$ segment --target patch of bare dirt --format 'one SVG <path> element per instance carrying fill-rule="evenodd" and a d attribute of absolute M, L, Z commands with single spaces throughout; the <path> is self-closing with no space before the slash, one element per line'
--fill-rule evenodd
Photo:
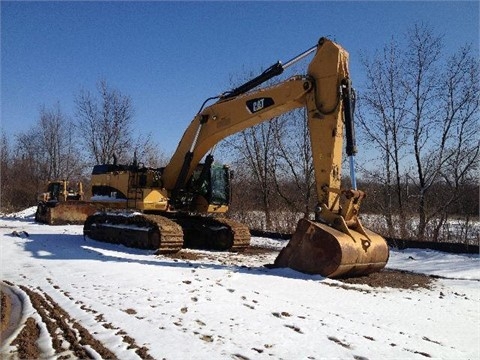
<path fill-rule="evenodd" d="M 209 258 L 215 258 L 215 251 L 205 252 L 194 252 L 187 250 L 181 250 L 176 253 L 162 254 L 163 257 L 167 257 L 172 259 L 185 260 L 199 260 Z M 236 253 L 226 253 L 229 254 L 237 254 L 247 256 L 252 256 L 266 254 L 274 252 L 278 252 L 278 250 L 274 250 L 269 248 L 265 248 L 253 246 L 249 246 L 251 247 L 246 248 L 240 252 Z"/>
<path fill-rule="evenodd" d="M 384 270 L 364 276 L 339 279 L 346 284 L 355 284 L 368 285 L 375 288 L 382 287 L 386 287 L 404 289 L 431 289 L 436 279 L 427 275 L 413 273 L 405 271 L 385 269 Z M 215 252 L 193 252 L 186 250 L 182 250 L 176 253 L 161 255 L 177 260 L 198 260 L 215 258 Z M 279 251 L 270 248 L 266 248 L 251 246 L 235 255 L 249 257 L 277 252 Z M 270 263 L 265 266 L 270 267 Z M 238 265 L 243 266 L 240 262 Z"/>
<path fill-rule="evenodd" d="M 16 346 L 18 349 L 17 356 L 21 359 L 32 359 L 39 358 L 40 354 L 39 348 L 36 344 L 40 334 L 40 331 L 35 320 L 30 316 L 26 321 L 21 331 L 11 344 L 12 346 Z M 0 316 L 1 320 L 0 327 L 0 343 L 2 343 L 7 337 L 11 335 L 17 325 L 15 322 L 17 320 L 12 320 L 12 312 L 16 303 L 12 299 L 13 294 L 2 283 L 1 288 L 1 293 Z M 9 282 L 8 285 L 12 285 Z"/>
<path fill-rule="evenodd" d="M 23 359 L 38 359 L 40 356 L 40 352 L 38 346 L 36 345 L 40 334 L 40 331 L 36 322 L 33 318 L 29 317 L 26 321 L 25 325 L 20 333 L 12 343 L 13 346 L 17 346 L 18 350 L 18 358 Z"/>
<path fill-rule="evenodd" d="M 68 349 L 73 352 L 76 357 L 84 359 L 93 358 L 93 354 L 90 354 L 87 346 L 89 346 L 103 358 L 115 358 L 115 354 L 113 353 L 91 335 L 86 329 L 73 319 L 69 315 L 66 311 L 59 306 L 51 297 L 46 294 L 41 294 L 24 286 L 19 287 L 28 295 L 34 308 L 40 315 L 52 339 L 52 343 L 56 353 L 60 354 L 65 352 L 65 347 L 68 343 Z M 77 336 L 77 331 L 81 335 Z"/>
<path fill-rule="evenodd" d="M 1 294 L 1 302 L 0 309 L 1 314 L 0 331 L 1 335 L 7 329 L 10 319 L 11 308 L 12 304 L 11 300 L 2 289 Z M 3 338 L 4 337 L 0 337 L 0 342 Z"/>
<path fill-rule="evenodd" d="M 160 256 L 165 257 L 166 257 L 177 260 L 198 260 L 202 259 L 206 257 L 206 255 L 202 253 L 183 251 L 185 250 L 180 250 L 179 252 L 173 253 L 163 254 Z"/>
<path fill-rule="evenodd" d="M 277 253 L 280 251 L 273 249 L 269 248 L 265 248 L 256 246 L 251 246 L 247 248 L 241 253 L 248 256 L 249 255 L 257 255 L 273 253 L 273 252 Z"/>
<path fill-rule="evenodd" d="M 422 288 L 427 289 L 431 289 L 434 283 L 434 279 L 432 277 L 422 274 L 418 274 L 405 271 L 385 269 L 379 272 L 370 274 L 365 276 L 341 279 L 342 282 L 350 284 L 357 284 L 368 285 L 372 287 L 385 287 L 407 289 L 417 289 Z"/>

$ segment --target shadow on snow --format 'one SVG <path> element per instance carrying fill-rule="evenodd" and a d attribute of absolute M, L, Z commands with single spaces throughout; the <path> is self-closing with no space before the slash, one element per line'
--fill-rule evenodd
<path fill-rule="evenodd" d="M 28 237 L 16 238 L 22 243 L 25 250 L 31 253 L 34 258 L 46 260 L 85 260 L 110 261 L 126 263 L 135 263 L 144 265 L 155 266 L 181 268 L 196 268 L 220 270 L 229 270 L 241 273 L 246 273 L 256 275 L 265 275 L 296 279 L 311 280 L 320 280 L 325 279 L 321 276 L 304 274 L 288 268 L 270 268 L 263 266 L 227 265 L 210 263 L 199 260 L 169 259 L 160 255 L 156 257 L 151 250 L 146 250 L 127 247 L 123 245 L 114 244 L 96 241 L 82 235 L 83 234 L 57 233 L 32 233 Z M 215 254 L 215 250 L 210 253 Z"/>

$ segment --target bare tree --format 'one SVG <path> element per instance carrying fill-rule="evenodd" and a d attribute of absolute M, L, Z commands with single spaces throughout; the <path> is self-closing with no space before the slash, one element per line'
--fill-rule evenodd
<path fill-rule="evenodd" d="M 88 91 L 81 91 L 75 99 L 76 109 L 76 116 L 78 120 L 78 129 L 82 138 L 89 157 L 93 161 L 97 164 L 112 162 L 115 154 L 119 161 L 126 161 L 131 160 L 133 143 L 132 135 L 133 107 L 130 97 L 124 95 L 117 90 L 110 88 L 105 80 L 101 80 L 97 86 L 98 96 L 95 96 Z"/>
<path fill-rule="evenodd" d="M 169 162 L 167 156 L 157 143 L 152 139 L 152 134 L 148 134 L 145 136 L 140 134 L 135 141 L 133 147 L 133 152 L 139 161 L 143 163 L 145 166 L 150 167 L 156 168 L 164 166 Z"/>
<path fill-rule="evenodd" d="M 44 171 L 45 167 L 42 158 L 42 151 L 38 148 L 39 140 L 38 130 L 34 127 L 15 136 L 15 142 L 11 162 L 11 169 L 10 174 L 12 178 L 11 190 L 14 195 L 15 206 L 20 208 L 34 205 L 36 202 L 36 195 L 41 188 L 45 173 Z"/>
<path fill-rule="evenodd" d="M 48 180 L 57 179 L 70 179 L 74 177 L 78 178 L 81 174 L 84 168 L 84 163 L 81 158 L 78 145 L 76 141 L 73 124 L 61 111 L 59 104 L 57 104 L 50 109 L 43 106 L 40 111 L 40 116 L 37 127 L 35 129 L 36 136 L 35 143 L 37 144 L 40 158 L 43 167 L 44 179 Z"/>
<path fill-rule="evenodd" d="M 16 197 L 16 204 L 24 206 L 35 204 L 37 193 L 44 190 L 43 188 L 45 181 L 58 179 L 79 180 L 83 175 L 85 167 L 76 142 L 73 124 L 61 110 L 58 103 L 50 108 L 44 106 L 40 107 L 39 117 L 36 124 L 26 131 L 16 134 L 15 138 L 14 151 L 9 162 L 11 166 L 8 174 L 15 180 L 11 185 Z"/>
<path fill-rule="evenodd" d="M 256 191 L 256 197 L 265 215 L 265 225 L 266 229 L 272 229 L 272 209 L 271 204 L 274 190 L 273 181 L 276 160 L 274 154 L 274 145 L 275 123 L 277 119 L 271 121 L 259 124 L 232 136 L 228 143 L 233 149 L 239 162 L 249 171 L 250 175 L 254 182 L 250 184 L 253 191 Z"/>
<path fill-rule="evenodd" d="M 361 98 L 362 102 L 361 123 L 368 140 L 373 140 L 380 152 L 385 171 L 383 179 L 386 188 L 384 208 L 389 216 L 393 215 L 393 207 L 389 208 L 390 185 L 395 183 L 398 213 L 403 215 L 406 202 L 402 194 L 402 170 L 406 173 L 416 189 L 416 196 L 408 198 L 408 203 L 415 203 L 418 220 L 415 231 L 417 239 L 438 239 L 440 231 L 453 205 L 458 204 L 464 192 L 462 187 L 471 183 L 472 176 L 478 176 L 478 150 L 477 124 L 479 116 L 478 60 L 472 55 L 470 47 L 464 47 L 448 59 L 444 54 L 441 36 L 437 36 L 426 25 L 416 25 L 407 33 L 406 50 L 402 53 L 397 45 L 388 47 L 383 56 L 372 62 L 364 62 L 368 77 L 367 91 Z M 394 225 L 392 216 L 388 228 Z M 407 156 L 403 156 L 407 149 Z"/>
<path fill-rule="evenodd" d="M 1 133 L 0 144 L 0 180 L 1 178 L 0 187 L 0 211 L 6 211 L 11 210 L 12 205 L 14 201 L 14 195 L 12 190 L 14 182 L 12 176 L 12 162 L 10 150 L 10 145 L 6 134 L 2 129 Z"/>
<path fill-rule="evenodd" d="M 308 216 L 316 202 L 313 168 L 308 127 L 304 111 L 300 109 L 259 124 L 230 137 L 222 145 L 233 157 L 236 168 L 235 182 L 240 194 L 234 193 L 234 197 L 237 202 L 233 207 L 239 212 L 247 212 L 258 209 L 263 212 L 265 220 L 261 225 L 257 220 L 254 224 L 244 213 L 242 220 L 250 222 L 254 226 L 273 231 L 291 231 L 295 227 L 299 213 Z M 280 216 L 281 211 L 281 223 L 274 220 Z"/>
<path fill-rule="evenodd" d="M 405 219 L 404 198 L 402 190 L 402 175 L 401 162 L 404 156 L 406 143 L 406 136 L 405 129 L 407 117 L 406 105 L 407 93 L 402 83 L 403 79 L 402 71 L 403 67 L 401 50 L 397 42 L 393 38 L 390 43 L 384 47 L 382 51 L 377 54 L 373 60 L 363 57 L 362 62 L 366 70 L 367 82 L 365 93 L 360 94 L 359 101 L 363 107 L 358 116 L 360 128 L 364 135 L 362 138 L 365 145 L 372 144 L 379 150 L 379 166 L 375 168 L 371 166 L 364 168 L 364 174 L 375 181 L 382 179 L 383 187 L 383 193 L 376 205 L 386 219 L 388 236 L 395 236 L 395 221 L 394 216 L 398 214 L 400 221 L 400 228 L 401 236 L 405 236 Z"/>
<path fill-rule="evenodd" d="M 440 64 L 442 45 L 441 37 L 435 36 L 426 25 L 416 25 L 408 32 L 408 39 L 404 79 L 404 85 L 408 92 L 408 105 L 410 109 L 410 116 L 413 153 L 416 184 L 419 190 L 418 203 L 418 211 L 419 221 L 417 235 L 418 240 L 424 239 L 427 222 L 427 195 L 432 185 L 437 181 L 443 159 L 438 153 L 438 149 L 434 149 L 435 137 L 439 135 L 436 129 L 439 124 L 440 116 L 438 104 Z"/>
<path fill-rule="evenodd" d="M 275 157 L 277 161 L 277 169 L 273 173 L 277 192 L 286 203 L 290 210 L 295 213 L 303 213 L 304 217 L 308 217 L 313 208 L 316 199 L 314 177 L 314 171 L 307 117 L 304 109 L 299 109 L 281 116 L 275 124 Z"/>
<path fill-rule="evenodd" d="M 480 147 L 478 135 L 478 130 L 480 91 L 478 80 L 480 73 L 480 65 L 478 60 L 471 55 L 471 46 L 466 46 L 453 55 L 448 61 L 445 74 L 442 78 L 442 119 L 441 138 L 439 144 L 438 162 L 442 164 L 440 176 L 447 186 L 448 191 L 441 198 L 441 202 L 430 217 L 435 217 L 439 219 L 434 230 L 434 239 L 440 239 L 440 230 L 447 220 L 450 213 L 457 211 L 464 202 L 468 202 L 470 191 L 466 191 L 470 184 L 475 184 L 478 180 L 478 164 Z"/>

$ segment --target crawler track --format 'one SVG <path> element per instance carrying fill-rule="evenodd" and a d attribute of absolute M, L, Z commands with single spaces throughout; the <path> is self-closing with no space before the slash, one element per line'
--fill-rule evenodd
<path fill-rule="evenodd" d="M 174 220 L 182 227 L 184 234 L 185 248 L 225 251 L 244 251 L 250 244 L 250 232 L 247 226 L 241 223 L 229 219 L 197 216 L 192 217 L 181 217 Z"/>
<path fill-rule="evenodd" d="M 156 250 L 157 254 L 173 253 L 178 251 L 183 247 L 196 249 L 242 251 L 250 245 L 250 233 L 248 227 L 238 222 L 228 219 L 197 216 L 184 216 L 173 218 L 168 218 L 160 215 L 144 214 L 133 212 L 120 212 L 99 212 L 88 217 L 84 225 L 84 235 L 99 241 L 121 244 L 129 247 Z"/>
<path fill-rule="evenodd" d="M 156 250 L 157 254 L 176 252 L 180 250 L 183 246 L 183 232 L 181 227 L 171 220 L 159 215 L 148 215 L 130 212 L 99 212 L 88 217 L 84 225 L 84 235 L 99 241 L 121 244 L 129 247 Z"/>
<path fill-rule="evenodd" d="M 242 251 L 250 246 L 250 241 L 251 237 L 250 232 L 248 227 L 242 223 L 232 220 L 224 218 L 220 218 L 215 220 L 229 227 L 233 233 L 234 239 L 232 247 L 228 250 L 233 251 Z"/>

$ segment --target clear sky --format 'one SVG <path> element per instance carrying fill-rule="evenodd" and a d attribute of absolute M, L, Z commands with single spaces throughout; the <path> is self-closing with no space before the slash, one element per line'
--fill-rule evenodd
<path fill-rule="evenodd" d="M 473 1 L 389 1 L 229 2 L 132 2 L 35 2 L 1 1 L 1 126 L 9 136 L 28 129 L 38 120 L 40 106 L 44 105 L 48 108 L 58 103 L 65 114 L 74 119 L 74 99 L 81 89 L 96 91 L 96 84 L 100 79 L 132 98 L 135 111 L 135 123 L 142 133 L 151 132 L 167 155 L 174 150 L 183 132 L 205 99 L 231 88 L 231 78 L 244 77 L 246 73 L 258 73 L 278 60 L 286 61 L 315 44 L 321 36 L 327 36 L 338 42 L 350 52 L 350 65 L 354 86 L 361 90 L 362 70 L 359 60 L 360 52 L 372 52 L 383 47 L 392 36 L 402 35 L 416 23 L 427 23 L 438 35 L 444 35 L 447 48 L 454 50 L 466 43 L 473 44 L 478 54 L 479 38 L 479 1 Z"/>

